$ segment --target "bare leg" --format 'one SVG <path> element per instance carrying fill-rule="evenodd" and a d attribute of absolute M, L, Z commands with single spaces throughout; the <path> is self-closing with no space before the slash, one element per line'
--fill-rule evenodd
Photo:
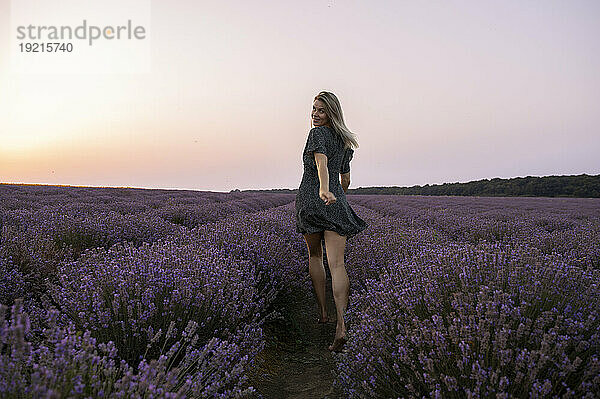
<path fill-rule="evenodd" d="M 321 322 L 327 322 L 327 315 L 325 295 L 325 286 L 326 276 L 323 261 L 323 256 L 321 240 L 323 236 L 323 232 L 304 235 L 306 240 L 309 253 L 309 273 L 311 277 L 317 300 L 321 315 Z"/>
<path fill-rule="evenodd" d="M 349 281 L 344 262 L 344 254 L 346 241 L 346 237 L 338 234 L 337 232 L 325 230 L 324 234 L 328 263 L 332 278 L 332 287 L 337 313 L 337 324 L 334 342 L 328 349 L 339 352 L 346 340 L 346 328 L 344 318 L 347 306 L 349 293 Z"/>

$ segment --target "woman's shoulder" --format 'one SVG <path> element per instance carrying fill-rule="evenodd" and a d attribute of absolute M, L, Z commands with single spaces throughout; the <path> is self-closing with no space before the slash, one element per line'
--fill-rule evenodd
<path fill-rule="evenodd" d="M 330 132 L 331 130 L 332 129 L 326 126 L 316 126 L 312 128 L 311 128 L 309 132 L 310 133 L 314 133 L 316 132 L 321 133 Z"/>

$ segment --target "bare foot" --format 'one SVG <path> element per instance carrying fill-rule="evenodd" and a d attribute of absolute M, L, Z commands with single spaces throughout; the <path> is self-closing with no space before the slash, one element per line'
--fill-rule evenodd
<path fill-rule="evenodd" d="M 331 322 L 331 321 L 327 315 L 320 317 L 317 322 L 320 324 L 323 324 Z"/>
<path fill-rule="evenodd" d="M 328 347 L 329 350 L 335 352 L 341 352 L 344 345 L 347 341 L 347 339 L 345 335 L 344 336 L 338 337 L 335 338 L 333 344 Z"/>

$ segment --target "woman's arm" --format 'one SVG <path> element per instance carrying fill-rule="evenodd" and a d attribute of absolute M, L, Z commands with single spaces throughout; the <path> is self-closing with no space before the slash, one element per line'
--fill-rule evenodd
<path fill-rule="evenodd" d="M 315 162 L 317 166 L 318 174 L 320 182 L 320 191 L 329 191 L 329 177 L 327 165 L 327 157 L 325 154 L 314 152 Z"/>
<path fill-rule="evenodd" d="M 314 155 L 318 173 L 320 184 L 319 197 L 325 201 L 326 205 L 333 203 L 336 201 L 334 194 L 330 192 L 329 187 L 329 177 L 327 165 L 327 156 L 324 154 L 315 152 Z"/>
<path fill-rule="evenodd" d="M 350 184 L 350 172 L 347 173 L 341 174 L 340 175 L 342 188 L 343 188 L 344 193 L 347 193 L 347 190 Z"/>

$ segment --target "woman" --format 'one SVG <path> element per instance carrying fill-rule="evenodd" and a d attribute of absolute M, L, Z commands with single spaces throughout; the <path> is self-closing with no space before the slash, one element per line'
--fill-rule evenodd
<path fill-rule="evenodd" d="M 332 287 L 337 313 L 337 325 L 333 344 L 328 347 L 330 351 L 340 352 L 346 341 L 346 329 L 344 317 L 348 301 L 349 282 L 344 263 L 345 241 L 368 227 L 367 223 L 355 214 L 347 202 L 345 194 L 350 183 L 350 161 L 353 156 L 353 147 L 359 147 L 354 135 L 345 125 L 340 104 L 337 98 L 333 93 L 322 91 L 314 99 L 311 116 L 314 127 L 310 130 L 303 154 L 304 173 L 296 198 L 296 231 L 304 235 L 309 253 L 309 269 L 321 314 L 320 323 L 328 323 L 325 299 L 325 274 L 321 241 L 325 241 L 328 263 L 332 278 Z"/>

